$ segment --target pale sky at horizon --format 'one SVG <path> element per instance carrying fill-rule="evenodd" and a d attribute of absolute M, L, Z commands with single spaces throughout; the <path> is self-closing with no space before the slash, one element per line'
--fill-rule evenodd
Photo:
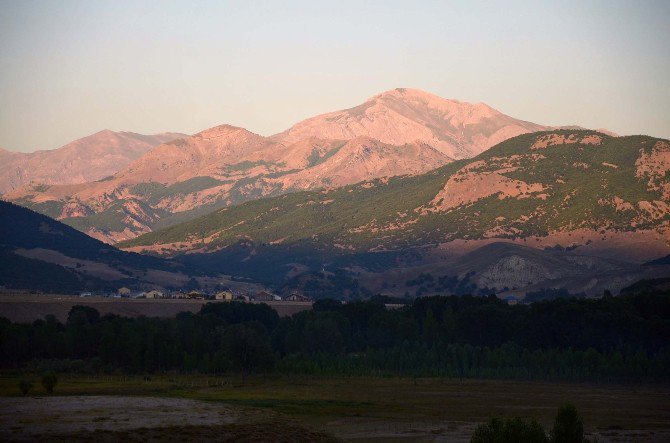
<path fill-rule="evenodd" d="M 410 1 L 282 1 L 270 2 L 244 1 L 0 1 L 0 147 L 16 151 L 52 149 L 105 128 L 149 134 L 168 131 L 192 133 L 220 124 L 230 123 L 264 135 L 280 132 L 298 121 L 314 115 L 354 106 L 382 91 L 398 87 L 419 88 L 443 97 L 487 104 L 510 116 L 542 124 L 606 128 L 621 134 L 645 134 L 670 139 L 670 1 L 456 2 Z"/>

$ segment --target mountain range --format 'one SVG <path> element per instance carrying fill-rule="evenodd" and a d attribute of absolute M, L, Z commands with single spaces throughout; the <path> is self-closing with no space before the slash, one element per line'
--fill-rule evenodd
<path fill-rule="evenodd" d="M 99 239 L 111 243 L 130 239 L 147 232 L 191 219 L 217 209 L 256 199 L 298 191 L 337 187 L 381 177 L 423 173 L 459 159 L 469 158 L 508 138 L 525 133 L 549 129 L 549 127 L 514 119 L 484 104 L 473 104 L 446 99 L 415 89 L 395 89 L 375 96 L 352 108 L 309 118 L 276 135 L 264 137 L 241 128 L 223 125 L 161 144 L 147 152 L 111 176 L 98 181 L 71 185 L 30 184 L 6 194 L 4 198 L 58 219 Z"/>
<path fill-rule="evenodd" d="M 644 262 L 670 253 L 670 141 L 644 136 L 614 137 L 594 131 L 574 130 L 555 130 L 516 136 L 471 159 L 456 161 L 421 175 L 375 179 L 344 187 L 288 194 L 222 209 L 185 223 L 149 233 L 118 245 L 131 251 L 170 256 L 224 272 L 258 278 L 274 278 L 273 283 L 284 282 L 298 273 L 322 270 L 324 265 L 356 274 L 373 290 L 383 289 L 374 282 L 388 282 L 427 272 L 452 285 L 465 281 L 484 291 L 505 288 L 522 292 L 567 288 L 576 293 L 620 289 L 640 279 L 668 274 L 668 266 L 644 266 Z M 403 293 L 411 288 L 398 280 L 395 292 Z M 488 246 L 486 255 L 477 251 Z M 508 244 L 491 249 L 492 244 Z"/>
<path fill-rule="evenodd" d="M 179 133 L 164 133 L 152 135 L 145 135 L 129 132 L 118 132 L 104 130 L 72 142 L 60 148 L 29 153 L 16 152 L 0 149 L 0 195 L 31 183 L 38 185 L 72 184 L 94 181 L 110 176 L 157 145 L 186 136 Z"/>
<path fill-rule="evenodd" d="M 89 181 L 77 175 L 35 179 L 5 193 L 2 198 L 47 215 L 102 241 L 115 244 L 128 251 L 168 258 L 172 264 L 212 275 L 232 275 L 280 288 L 338 294 L 354 298 L 375 293 L 416 296 L 438 291 L 529 294 L 595 294 L 606 289 L 619 290 L 639 280 L 670 276 L 670 265 L 657 259 L 670 253 L 670 141 L 644 136 L 620 137 L 606 130 L 593 131 L 574 126 L 554 128 L 511 118 L 486 105 L 444 99 L 416 89 L 396 89 L 379 94 L 355 107 L 312 117 L 268 138 L 225 123 L 189 136 L 170 134 L 151 136 L 104 131 L 51 152 L 56 170 L 74 171 L 97 159 L 125 155 L 114 173 L 101 177 L 102 169 Z M 49 175 L 34 167 L 34 177 Z"/>

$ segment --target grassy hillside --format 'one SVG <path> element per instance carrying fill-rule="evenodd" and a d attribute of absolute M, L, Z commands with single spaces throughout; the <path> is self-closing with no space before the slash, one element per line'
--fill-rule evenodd
<path fill-rule="evenodd" d="M 670 220 L 664 188 L 668 182 L 668 171 L 654 171 L 652 175 L 639 172 L 641 164 L 656 151 L 668 149 L 667 141 L 644 136 L 621 137 L 616 138 L 590 131 L 563 130 L 523 135 L 506 141 L 473 159 L 453 163 L 423 175 L 376 180 L 333 190 L 298 193 L 260 200 L 220 210 L 191 221 L 147 234 L 125 243 L 121 247 L 160 245 L 174 253 L 195 249 L 205 252 L 219 250 L 241 241 L 251 241 L 256 244 L 306 245 L 331 251 L 358 252 L 401 248 L 456 239 L 473 239 L 489 237 L 524 237 L 580 228 L 616 230 L 636 230 L 661 226 Z M 445 208 L 438 196 L 450 197 L 460 192 L 459 183 L 465 183 L 464 190 L 476 189 L 479 193 L 469 200 Z M 545 140 L 553 137 L 557 144 L 536 148 Z M 476 182 L 484 176 L 489 182 Z M 503 188 L 496 192 L 497 184 Z"/>
<path fill-rule="evenodd" d="M 63 292 L 74 292 L 86 289 L 102 289 L 117 288 L 121 285 L 137 285 L 143 283 L 143 276 L 150 270 L 171 273 L 193 272 L 182 264 L 157 258 L 123 251 L 94 239 L 71 227 L 25 208 L 0 200 L 0 286 L 11 288 Z"/>

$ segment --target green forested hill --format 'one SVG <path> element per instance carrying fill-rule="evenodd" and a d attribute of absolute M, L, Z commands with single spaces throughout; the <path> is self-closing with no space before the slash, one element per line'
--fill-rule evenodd
<path fill-rule="evenodd" d="M 172 254 L 194 250 L 205 252 L 220 250 L 241 241 L 290 247 L 302 245 L 321 250 L 346 253 L 402 248 L 458 239 L 529 237 L 579 229 L 631 231 L 667 227 L 670 217 L 669 141 L 645 136 L 613 137 L 591 131 L 560 130 L 522 135 L 502 143 L 472 159 L 453 163 L 423 175 L 376 180 L 333 190 L 298 193 L 260 200 L 217 211 L 189 222 L 147 234 L 125 243 L 121 247 L 146 246 Z"/>

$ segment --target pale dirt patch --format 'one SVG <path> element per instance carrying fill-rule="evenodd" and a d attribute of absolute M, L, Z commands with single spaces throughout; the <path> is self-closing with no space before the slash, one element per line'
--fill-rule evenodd
<path fill-rule="evenodd" d="M 69 201 L 64 205 L 58 218 L 59 219 L 69 218 L 74 217 L 84 217 L 90 215 L 92 212 L 87 206 L 77 201 Z"/>
<path fill-rule="evenodd" d="M 223 232 L 230 230 L 245 223 L 244 220 L 213 233 L 208 236 L 201 239 L 194 235 L 189 235 L 189 240 L 180 242 L 162 243 L 147 245 L 143 245 L 121 248 L 123 250 L 129 252 L 144 253 L 155 252 L 165 256 L 169 256 L 182 251 L 187 251 L 191 253 L 207 252 L 206 245 L 210 244 L 221 236 Z M 209 252 L 214 252 L 211 249 Z"/>
<path fill-rule="evenodd" d="M 483 235 L 484 238 L 494 238 L 501 237 L 516 236 L 522 233 L 518 228 L 511 227 L 507 227 L 497 226 L 489 229 L 484 232 Z"/>
<path fill-rule="evenodd" d="M 86 234 L 96 239 L 105 243 L 113 245 L 119 242 L 129 240 L 134 238 L 141 234 L 148 232 L 150 232 L 146 230 L 137 232 L 130 229 L 127 227 L 122 231 L 114 231 L 104 232 L 98 229 L 94 228 L 87 230 Z"/>
<path fill-rule="evenodd" d="M 65 434 L 83 431 L 105 430 L 112 431 L 146 428 L 157 428 L 171 426 L 208 426 L 235 423 L 238 419 L 231 409 L 219 404 L 186 399 L 147 397 L 83 396 L 54 397 L 3 398 L 0 404 L 0 435 L 1 439 L 12 438 L 27 438 L 33 434 Z"/>
<path fill-rule="evenodd" d="M 610 199 L 602 199 L 602 198 L 598 200 L 598 204 L 602 206 L 608 206 L 610 205 L 615 207 L 617 212 L 623 211 L 634 210 L 634 206 L 631 203 L 624 200 L 620 196 L 615 196 Z"/>
<path fill-rule="evenodd" d="M 375 233 L 379 231 L 380 230 L 378 226 L 377 221 L 378 220 L 374 219 L 369 222 L 363 225 L 361 225 L 357 227 L 349 229 L 349 231 L 347 232 L 353 233 L 370 232 Z"/>
<path fill-rule="evenodd" d="M 668 203 L 661 201 L 655 201 L 651 202 L 647 201 L 638 201 L 638 207 L 647 214 L 648 218 L 655 220 L 660 219 L 664 217 L 670 213 L 670 206 Z"/>
<path fill-rule="evenodd" d="M 600 145 L 602 142 L 602 137 L 595 135 L 589 135 L 585 137 L 581 137 L 577 134 L 564 135 L 560 134 L 551 134 L 538 137 L 531 147 L 531 149 L 543 149 L 551 146 L 573 144 L 579 143 L 589 145 Z"/>
<path fill-rule="evenodd" d="M 339 243 L 335 243 L 334 242 L 333 247 L 343 250 L 348 250 L 355 251 L 355 249 L 352 245 L 348 245 Z"/>
<path fill-rule="evenodd" d="M 281 238 L 270 242 L 271 245 L 275 245 L 284 243 L 288 238 L 289 237 L 283 237 Z"/>
<path fill-rule="evenodd" d="M 648 190 L 661 191 L 664 200 L 670 200 L 670 182 L 665 178 L 670 170 L 670 143 L 663 141 L 658 141 L 654 146 L 650 154 L 646 154 L 644 150 L 640 150 L 640 156 L 636 162 L 636 177 L 641 178 L 648 178 Z"/>
<path fill-rule="evenodd" d="M 509 178 L 497 172 L 481 173 L 467 172 L 463 174 L 459 172 L 450 178 L 444 187 L 429 204 L 436 210 L 443 211 L 463 205 L 473 203 L 483 198 L 495 195 L 502 199 L 509 197 L 516 198 L 524 198 L 531 197 L 533 193 L 537 193 L 546 189 L 541 183 L 529 183 Z"/>

